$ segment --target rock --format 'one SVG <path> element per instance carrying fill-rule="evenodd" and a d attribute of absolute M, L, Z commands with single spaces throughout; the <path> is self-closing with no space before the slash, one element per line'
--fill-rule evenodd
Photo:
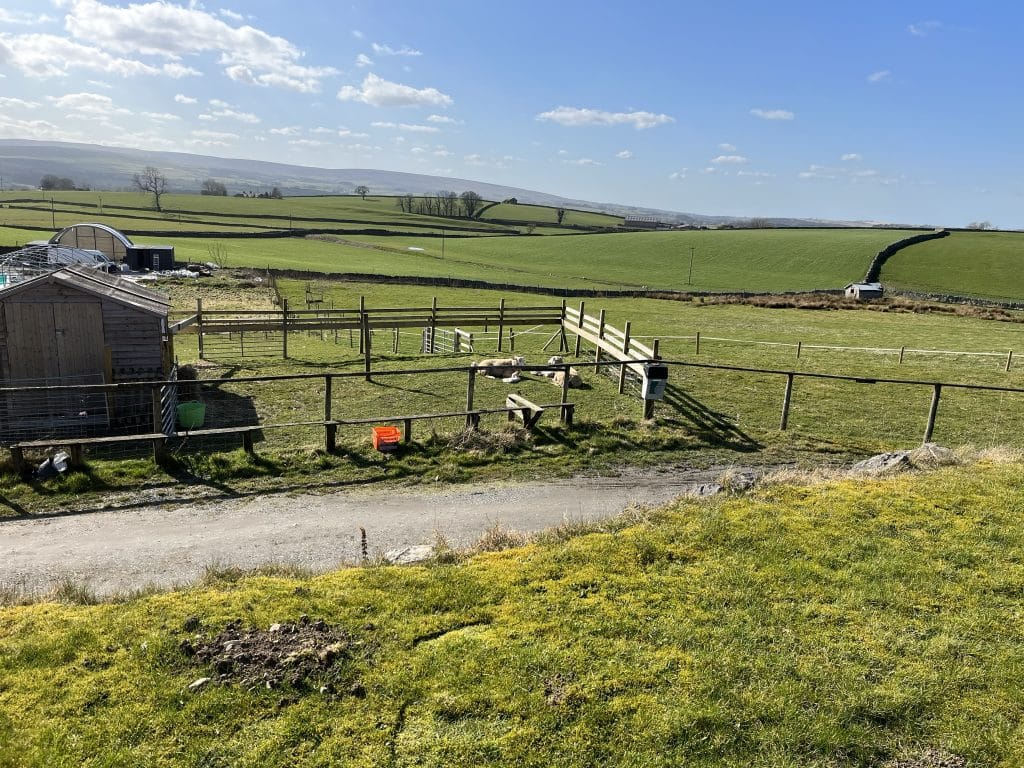
<path fill-rule="evenodd" d="M 960 462 L 953 450 L 934 443 L 926 443 L 909 453 L 909 458 L 913 465 L 919 467 L 932 467 L 953 465 Z"/>
<path fill-rule="evenodd" d="M 282 625 L 279 623 L 275 623 L 271 624 L 268 630 L 270 633 L 274 633 L 282 631 Z"/>
<path fill-rule="evenodd" d="M 193 681 L 188 687 L 189 692 L 196 692 L 200 690 L 204 687 L 211 681 L 211 677 L 203 677 Z"/>
<path fill-rule="evenodd" d="M 426 561 L 432 559 L 434 555 L 434 550 L 432 545 L 417 545 L 399 549 L 389 550 L 384 555 L 384 560 L 389 563 L 396 564 L 408 564 Z"/>
<path fill-rule="evenodd" d="M 184 623 L 183 626 L 184 631 L 189 632 L 194 632 L 199 629 L 201 625 L 201 619 L 197 616 L 194 615 L 187 618 Z"/>
<path fill-rule="evenodd" d="M 908 470 L 913 466 L 909 457 L 910 453 L 905 451 L 878 454 L 855 464 L 851 468 L 852 473 L 872 476 L 876 476 Z"/>
<path fill-rule="evenodd" d="M 720 493 L 724 490 L 722 485 L 717 483 L 704 483 L 694 487 L 690 494 L 699 497 L 708 497 L 716 495 Z"/>
<path fill-rule="evenodd" d="M 752 472 L 737 472 L 735 473 L 729 473 L 722 481 L 723 485 L 731 491 L 737 493 L 747 491 L 755 485 L 758 478 L 756 474 Z"/>

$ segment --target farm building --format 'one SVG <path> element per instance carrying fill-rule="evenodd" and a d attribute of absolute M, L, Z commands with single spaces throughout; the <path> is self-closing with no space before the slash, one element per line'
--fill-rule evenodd
<path fill-rule="evenodd" d="M 167 380 L 171 376 L 173 364 L 172 340 L 168 330 L 169 299 L 162 294 L 140 287 L 128 280 L 81 265 L 71 265 L 0 290 L 0 379 L 5 387 L 31 387 Z M 131 388 L 109 395 L 99 391 L 8 392 L 0 395 L 0 443 L 53 436 L 85 436 L 120 432 L 153 425 L 152 392 Z"/>
<path fill-rule="evenodd" d="M 655 216 L 643 215 L 627 215 L 624 220 L 623 226 L 633 228 L 657 229 L 665 225 Z"/>
<path fill-rule="evenodd" d="M 49 244 L 58 244 L 75 248 L 100 251 L 113 261 L 127 264 L 132 270 L 168 270 L 174 267 L 174 246 L 148 245 L 136 245 L 126 235 L 111 227 L 98 223 L 80 223 L 66 228 L 50 239 Z"/>
<path fill-rule="evenodd" d="M 883 297 L 883 287 L 881 283 L 875 282 L 869 283 L 854 283 L 848 284 L 845 288 L 845 293 L 846 297 L 861 300 L 879 298 Z"/>

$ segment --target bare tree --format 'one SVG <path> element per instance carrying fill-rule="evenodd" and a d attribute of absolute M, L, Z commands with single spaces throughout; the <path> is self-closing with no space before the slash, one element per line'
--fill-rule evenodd
<path fill-rule="evenodd" d="M 966 229 L 975 230 L 988 230 L 994 228 L 990 221 L 976 221 L 968 224 Z"/>
<path fill-rule="evenodd" d="M 154 207 L 157 211 L 161 211 L 161 198 L 166 189 L 167 180 L 160 170 L 152 166 L 148 166 L 140 173 L 134 174 L 132 178 L 133 185 L 140 192 L 152 194 L 154 199 Z"/>
<path fill-rule="evenodd" d="M 475 191 L 464 191 L 460 196 L 464 212 L 467 218 L 472 218 L 481 205 L 482 199 Z"/>
<path fill-rule="evenodd" d="M 226 186 L 222 183 L 213 179 L 206 179 L 202 184 L 201 191 L 201 195 L 210 196 L 227 196 L 227 191 Z"/>
<path fill-rule="evenodd" d="M 359 195 L 364 201 L 366 196 L 370 191 L 368 187 L 364 185 L 359 185 L 354 188 L 354 194 Z"/>
<path fill-rule="evenodd" d="M 556 210 L 556 220 L 558 225 L 562 224 L 566 211 L 565 207 L 558 207 Z"/>
<path fill-rule="evenodd" d="M 455 217 L 457 210 L 458 195 L 454 192 L 445 190 L 440 192 L 438 196 L 441 204 L 441 215 L 448 217 Z"/>

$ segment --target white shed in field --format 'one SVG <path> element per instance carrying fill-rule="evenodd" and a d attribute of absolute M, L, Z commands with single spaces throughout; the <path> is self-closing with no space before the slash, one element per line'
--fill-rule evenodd
<path fill-rule="evenodd" d="M 879 298 L 883 297 L 883 287 L 881 283 L 877 282 L 869 283 L 854 283 L 848 284 L 845 288 L 845 293 L 846 297 L 853 298 L 860 300 Z"/>

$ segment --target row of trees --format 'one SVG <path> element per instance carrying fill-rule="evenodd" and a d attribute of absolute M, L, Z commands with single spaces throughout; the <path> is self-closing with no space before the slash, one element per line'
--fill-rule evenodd
<path fill-rule="evenodd" d="M 39 188 L 44 191 L 62 191 L 89 190 L 88 186 L 78 187 L 72 179 L 51 174 L 45 174 L 40 181 Z"/>
<path fill-rule="evenodd" d="M 450 191 L 441 191 L 434 195 L 414 196 L 410 194 L 397 196 L 397 205 L 403 213 L 408 213 L 444 217 L 455 217 L 461 215 L 471 219 L 482 208 L 483 199 L 475 191 L 466 191 L 460 194 Z"/>

